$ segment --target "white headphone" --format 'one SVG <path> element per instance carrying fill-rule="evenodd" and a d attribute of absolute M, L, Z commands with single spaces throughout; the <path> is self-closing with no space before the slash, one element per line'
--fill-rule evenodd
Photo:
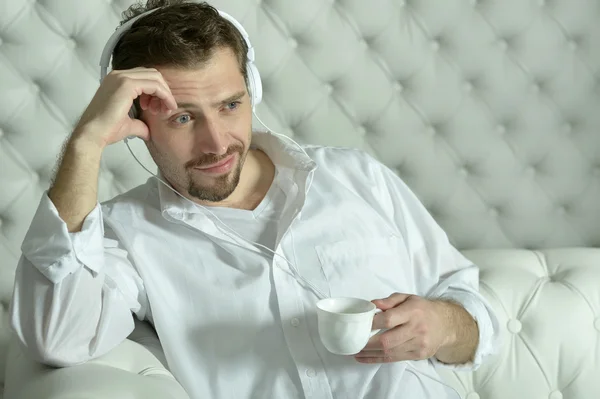
<path fill-rule="evenodd" d="M 232 23 L 238 30 L 247 44 L 248 49 L 246 66 L 247 68 L 248 82 L 253 112 L 256 106 L 262 101 L 262 84 L 258 69 L 254 63 L 255 59 L 255 54 L 254 49 L 250 41 L 247 33 L 241 24 L 235 19 L 227 13 L 218 10 L 220 16 Z M 155 8 L 139 15 L 126 22 L 115 31 L 108 40 L 102 52 L 100 63 L 101 71 L 100 82 L 102 82 L 107 73 L 112 55 L 115 47 L 120 39 L 130 28 L 135 21 L 142 17 L 160 9 L 161 8 Z M 132 111 L 130 111 L 130 116 L 135 117 L 132 106 Z"/>

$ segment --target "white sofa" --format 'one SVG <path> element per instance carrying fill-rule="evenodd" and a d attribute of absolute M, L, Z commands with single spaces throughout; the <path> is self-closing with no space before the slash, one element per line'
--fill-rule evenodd
<path fill-rule="evenodd" d="M 600 392 L 600 347 L 599 343 L 600 329 L 600 249 L 574 248 L 540 251 L 518 250 L 480 250 L 466 251 L 466 255 L 482 267 L 481 289 L 498 311 L 504 331 L 502 351 L 475 373 L 451 372 L 442 369 L 442 376 L 466 399 L 546 398 L 553 399 L 594 399 Z M 166 367 L 158 339 L 148 324 L 139 323 L 131 338 L 107 355 L 86 364 L 65 369 L 50 369 L 31 361 L 16 345 L 12 345 L 8 357 L 9 363 L 5 399 L 68 399 L 75 398 L 98 399 L 119 398 L 160 399 L 165 398 L 182 399 L 189 398 Z"/>
<path fill-rule="evenodd" d="M 464 398 L 584 399 L 600 397 L 600 89 L 600 46 L 598 1 L 448 0 L 345 0 L 263 1 L 223 0 L 211 2 L 242 21 L 257 49 L 257 62 L 263 78 L 266 99 L 257 112 L 270 127 L 301 142 L 363 148 L 394 169 L 415 191 L 458 248 L 481 267 L 481 289 L 497 310 L 503 327 L 503 345 L 499 354 L 474 373 L 442 373 Z M 131 1 L 13 0 L 0 3 L 0 371 L 5 399 L 130 398 L 186 398 L 186 394 L 169 372 L 154 331 L 142 322 L 127 341 L 107 355 L 86 364 L 63 369 L 49 369 L 30 360 L 12 338 L 6 317 L 20 245 L 42 192 L 47 188 L 60 146 L 98 86 L 98 59 L 104 42 L 118 24 L 118 15 Z M 120 143 L 105 151 L 100 186 L 101 201 L 143 182 L 148 177 Z M 147 166 L 152 162 L 140 142 L 132 148 Z"/>

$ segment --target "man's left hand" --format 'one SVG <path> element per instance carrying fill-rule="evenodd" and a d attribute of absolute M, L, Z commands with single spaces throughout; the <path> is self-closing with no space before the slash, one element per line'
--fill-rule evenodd
<path fill-rule="evenodd" d="M 363 363 L 384 363 L 408 360 L 418 360 L 430 358 L 443 346 L 451 344 L 452 339 L 449 335 L 445 314 L 445 308 L 448 304 L 438 301 L 433 301 L 414 295 L 395 293 L 387 298 L 371 301 L 382 311 L 374 316 L 373 329 L 387 329 L 387 331 L 377 334 L 371 338 L 363 350 L 355 356 L 356 360 Z"/>

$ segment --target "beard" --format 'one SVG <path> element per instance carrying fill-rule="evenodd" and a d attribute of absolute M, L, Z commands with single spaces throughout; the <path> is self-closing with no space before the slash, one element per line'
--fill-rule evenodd
<path fill-rule="evenodd" d="M 242 168 L 247 154 L 241 144 L 236 144 L 229 147 L 226 154 L 220 156 L 212 155 L 206 155 L 186 163 L 185 168 L 188 180 L 187 190 L 189 195 L 202 201 L 215 202 L 219 202 L 224 200 L 230 196 L 239 184 Z M 237 152 L 237 162 L 230 172 L 210 179 L 212 183 L 203 183 L 196 181 L 193 168 L 214 164 L 226 158 Z"/>

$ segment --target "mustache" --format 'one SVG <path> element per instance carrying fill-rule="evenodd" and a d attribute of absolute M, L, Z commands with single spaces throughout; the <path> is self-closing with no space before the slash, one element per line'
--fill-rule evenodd
<path fill-rule="evenodd" d="M 244 149 L 242 145 L 237 144 L 229 147 L 227 151 L 224 155 L 220 155 L 208 154 L 189 161 L 184 165 L 186 169 L 198 167 L 203 167 L 209 165 L 214 164 L 230 156 L 235 153 L 242 154 Z"/>

